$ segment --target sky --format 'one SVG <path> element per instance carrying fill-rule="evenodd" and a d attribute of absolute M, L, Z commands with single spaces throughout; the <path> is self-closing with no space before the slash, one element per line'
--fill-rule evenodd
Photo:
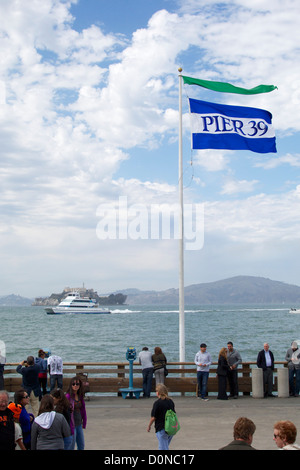
<path fill-rule="evenodd" d="M 220 93 L 189 85 L 182 85 L 183 164 L 184 207 L 198 208 L 202 215 L 192 220 L 200 242 L 191 249 L 185 243 L 184 268 L 184 285 L 214 281 L 240 275 L 260 276 L 300 286 L 299 264 L 300 246 L 300 56 L 299 0 L 234 0 L 219 2 L 212 0 L 48 0 L 0 0 L 0 16 L 7 19 L 0 26 L 0 234 L 1 270 L 0 295 L 17 294 L 27 297 L 45 296 L 60 292 L 67 286 L 94 288 L 100 295 L 135 287 L 144 290 L 161 290 L 178 287 L 179 257 L 179 241 L 170 231 L 169 238 L 160 232 L 153 237 L 154 221 L 149 215 L 159 207 L 178 207 L 179 68 L 189 77 L 228 82 L 247 89 L 262 84 L 276 85 L 279 89 L 262 95 L 246 96 Z M 260 154 L 246 151 L 214 150 L 191 150 L 190 122 L 187 97 L 214 102 L 262 108 L 272 112 L 278 153 Z"/>

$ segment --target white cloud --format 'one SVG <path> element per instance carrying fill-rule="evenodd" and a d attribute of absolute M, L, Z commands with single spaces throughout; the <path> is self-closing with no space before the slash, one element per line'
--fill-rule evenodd
<path fill-rule="evenodd" d="M 267 170 L 272 169 L 285 164 L 289 165 L 292 167 L 300 167 L 300 154 L 292 154 L 288 153 L 280 157 L 280 156 L 273 158 L 269 158 L 260 162 L 256 163 L 256 167 L 261 167 Z"/>
<path fill-rule="evenodd" d="M 281 241 L 297 241 L 300 228 L 299 219 L 297 215 L 300 208 L 300 188 L 298 185 L 296 189 L 281 195 L 267 195 L 262 193 L 245 199 L 230 201 L 216 201 L 205 204 L 205 221 L 206 229 L 210 234 L 219 233 L 224 234 L 226 240 L 239 241 L 252 244 L 271 244 L 277 239 Z"/>
<path fill-rule="evenodd" d="M 228 168 L 230 151 L 225 154 L 224 152 L 217 150 L 213 150 L 207 149 L 209 150 L 195 152 L 194 163 L 206 169 L 205 170 L 213 172 L 216 171 L 220 171 L 224 170 Z"/>
<path fill-rule="evenodd" d="M 224 183 L 223 188 L 221 192 L 221 194 L 227 195 L 231 195 L 241 193 L 246 193 L 253 192 L 258 183 L 258 180 L 254 180 L 250 181 L 244 180 L 237 181 L 237 180 L 230 179 Z"/>

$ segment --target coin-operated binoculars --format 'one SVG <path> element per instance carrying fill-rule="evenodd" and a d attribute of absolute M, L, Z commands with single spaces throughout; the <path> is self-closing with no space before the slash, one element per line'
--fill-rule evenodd
<path fill-rule="evenodd" d="M 126 354 L 126 358 L 129 362 L 129 387 L 127 388 L 120 389 L 121 395 L 122 393 L 122 398 L 126 398 L 129 393 L 129 398 L 133 398 L 134 395 L 138 400 L 143 389 L 141 388 L 134 388 L 133 385 L 133 363 L 136 358 L 136 349 L 132 347 L 128 347 Z"/>

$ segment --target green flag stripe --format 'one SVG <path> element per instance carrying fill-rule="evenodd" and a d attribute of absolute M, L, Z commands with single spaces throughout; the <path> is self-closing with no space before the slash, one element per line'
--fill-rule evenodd
<path fill-rule="evenodd" d="M 278 88 L 273 85 L 260 85 L 256 87 L 249 89 L 234 86 L 228 83 L 222 82 L 204 80 L 191 78 L 192 77 L 182 76 L 184 84 L 196 85 L 215 91 L 226 93 L 234 93 L 239 94 L 250 95 L 270 92 Z"/>

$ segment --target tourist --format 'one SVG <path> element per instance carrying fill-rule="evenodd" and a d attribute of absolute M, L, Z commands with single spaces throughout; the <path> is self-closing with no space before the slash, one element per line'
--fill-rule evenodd
<path fill-rule="evenodd" d="M 5 347 L 3 342 L 0 339 L 0 347 L 2 347 L 2 349 L 0 349 L 0 390 L 4 390 L 5 389 L 4 382 L 4 369 L 6 361 L 5 351 Z"/>
<path fill-rule="evenodd" d="M 41 394 L 44 395 L 47 393 L 47 365 L 46 354 L 41 348 L 38 352 L 38 356 L 39 357 L 35 358 L 35 363 L 39 365 L 40 367 L 40 372 L 38 376 L 41 389 Z"/>
<path fill-rule="evenodd" d="M 19 418 L 21 414 L 22 410 L 22 406 L 18 404 L 19 405 L 17 405 L 13 402 L 8 405 L 8 408 L 13 412 L 15 427 L 15 441 L 16 445 L 21 449 L 19 450 L 27 450 L 24 444 L 22 430 L 19 422 Z"/>
<path fill-rule="evenodd" d="M 228 398 L 226 391 L 227 387 L 227 379 L 228 375 L 229 367 L 227 359 L 227 348 L 223 347 L 221 349 L 219 353 L 217 370 L 218 384 L 218 394 L 217 399 L 223 400 L 227 400 Z"/>
<path fill-rule="evenodd" d="M 274 357 L 273 353 L 269 349 L 269 343 L 264 343 L 264 349 L 259 352 L 257 358 L 257 367 L 263 369 L 263 373 L 264 393 L 265 398 L 270 397 L 274 397 L 273 392 L 272 394 L 273 388 L 273 381 L 274 361 Z"/>
<path fill-rule="evenodd" d="M 51 396 L 53 397 L 54 403 L 54 410 L 59 413 L 63 414 L 66 420 L 70 427 L 71 415 L 71 405 L 63 391 L 64 390 L 58 389 L 56 389 L 51 391 Z M 64 450 L 70 450 L 73 441 L 73 437 L 70 430 L 70 436 L 64 438 Z"/>
<path fill-rule="evenodd" d="M 166 357 L 162 351 L 163 350 L 159 347 L 155 347 L 154 352 L 152 356 L 152 361 L 153 365 L 156 384 L 156 385 L 160 383 L 164 384 L 165 375 L 166 371 L 166 367 L 167 361 Z"/>
<path fill-rule="evenodd" d="M 242 359 L 239 352 L 235 349 L 233 348 L 233 344 L 230 340 L 227 344 L 227 359 L 229 367 L 228 375 L 228 379 L 230 391 L 230 397 L 236 399 L 238 398 L 238 392 L 239 394 L 238 385 L 238 366 L 242 363 Z"/>
<path fill-rule="evenodd" d="M 39 398 L 41 393 L 39 381 L 40 366 L 34 362 L 34 356 L 28 356 L 26 361 L 22 361 L 17 367 L 16 371 L 23 376 L 23 382 L 22 386 L 26 391 L 29 397 L 29 400 L 34 416 L 38 416 L 39 404 Z"/>
<path fill-rule="evenodd" d="M 252 446 L 253 437 L 256 427 L 252 420 L 245 417 L 239 417 L 234 425 L 233 434 L 234 440 L 224 447 L 219 450 L 256 450 Z"/>
<path fill-rule="evenodd" d="M 151 393 L 152 384 L 153 372 L 154 370 L 152 360 L 152 355 L 150 351 L 149 352 L 148 347 L 143 347 L 142 351 L 139 354 L 139 363 L 140 363 L 142 367 L 143 383 L 143 396 L 147 398 L 149 398 Z"/>
<path fill-rule="evenodd" d="M 164 430 L 165 420 L 165 415 L 168 409 L 172 409 L 175 413 L 175 406 L 173 401 L 169 397 L 167 388 L 162 384 L 158 384 L 156 387 L 156 393 L 158 398 L 153 405 L 151 413 L 151 417 L 146 431 L 150 432 L 152 424 L 154 423 L 156 436 L 158 440 L 159 445 L 158 450 L 168 450 L 171 441 L 173 436 L 168 435 Z"/>
<path fill-rule="evenodd" d="M 85 429 L 87 422 L 87 417 L 84 396 L 83 386 L 82 382 L 78 376 L 71 379 L 66 395 L 71 405 L 71 418 L 70 423 L 71 433 L 73 437 L 71 448 L 71 450 L 75 450 L 75 442 L 77 445 L 77 450 L 84 450 L 84 446 L 85 446 L 83 429 Z"/>
<path fill-rule="evenodd" d="M 9 400 L 9 394 L 5 391 L 0 391 L 0 451 L 9 450 L 15 450 L 15 431 L 14 416 L 12 411 L 8 408 Z"/>
<path fill-rule="evenodd" d="M 295 443 L 297 432 L 296 426 L 290 421 L 279 421 L 274 424 L 274 430 L 273 439 L 276 443 L 277 447 L 283 450 L 300 450 L 300 446 Z"/>
<path fill-rule="evenodd" d="M 0 390 L 4 389 L 4 366 L 5 366 L 3 362 L 2 364 L 0 361 Z"/>
<path fill-rule="evenodd" d="M 50 378 L 50 391 L 57 387 L 63 389 L 63 362 L 61 357 L 56 355 L 51 355 L 47 360 Z"/>
<path fill-rule="evenodd" d="M 210 353 L 207 352 L 207 346 L 204 342 L 200 344 L 200 349 L 195 356 L 195 360 L 194 361 L 197 366 L 197 375 L 198 393 L 198 397 L 205 401 L 208 401 L 207 394 L 207 384 L 209 375 L 209 371 L 212 360 Z"/>
<path fill-rule="evenodd" d="M 20 450 L 27 450 L 23 442 L 23 436 L 21 428 L 18 422 L 17 423 L 15 419 L 15 442 L 17 446 L 18 446 Z"/>
<path fill-rule="evenodd" d="M 51 395 L 47 394 L 42 398 L 39 411 L 39 414 L 35 419 L 32 425 L 31 442 L 31 450 L 64 450 L 64 437 L 70 436 L 70 428 L 64 416 L 62 414 L 54 412 L 54 401 Z"/>
<path fill-rule="evenodd" d="M 295 341 L 293 341 L 290 348 L 288 349 L 286 354 L 285 359 L 288 365 L 289 379 L 289 392 L 290 396 L 299 396 L 300 386 L 300 351 L 298 348 L 298 343 Z M 293 382 L 295 378 L 295 383 Z"/>
<path fill-rule="evenodd" d="M 28 413 L 26 408 L 29 402 L 29 398 L 28 394 L 25 389 L 21 389 L 16 391 L 14 395 L 14 402 L 15 406 L 21 406 L 21 412 L 19 416 L 19 423 L 21 427 L 23 436 L 23 443 L 27 450 L 30 450 L 31 446 L 31 429 L 34 418 L 34 414 Z"/>

